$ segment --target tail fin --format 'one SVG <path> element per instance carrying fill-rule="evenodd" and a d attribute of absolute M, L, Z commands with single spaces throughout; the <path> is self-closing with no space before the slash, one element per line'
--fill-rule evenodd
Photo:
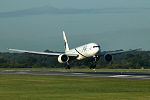
<path fill-rule="evenodd" d="M 69 51 L 69 47 L 68 44 L 65 33 L 63 30 L 63 37 L 65 45 L 64 46 L 65 48 L 65 52 Z"/>

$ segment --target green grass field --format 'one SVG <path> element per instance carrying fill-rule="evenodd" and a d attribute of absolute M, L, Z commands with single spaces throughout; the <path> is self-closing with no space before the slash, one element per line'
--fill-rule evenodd
<path fill-rule="evenodd" d="M 78 69 L 80 68 L 72 68 L 68 70 L 69 69 L 61 68 L 0 68 L 0 70 L 57 70 L 70 71 L 93 71 L 92 69 L 86 68 Z M 101 72 L 150 72 L 150 69 L 95 69 L 94 71 Z"/>
<path fill-rule="evenodd" d="M 8 75 L 0 74 L 0 100 L 150 100 L 150 80 L 136 79 L 123 79 L 107 78 L 103 78 L 83 77 L 74 77 L 54 76 L 48 76 L 20 75 Z"/>

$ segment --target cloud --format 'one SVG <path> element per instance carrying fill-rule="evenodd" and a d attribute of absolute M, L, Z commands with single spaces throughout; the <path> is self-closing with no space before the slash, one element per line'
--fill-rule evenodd
<path fill-rule="evenodd" d="M 84 9 L 68 8 L 64 8 L 62 9 L 49 6 L 45 6 L 43 7 L 31 8 L 27 9 L 14 11 L 6 12 L 0 12 L 0 18 L 18 17 L 28 16 L 37 15 L 42 15 L 46 14 L 53 15 L 59 15 L 63 14 L 61 15 L 72 14 L 94 14 L 109 13 L 124 13 L 139 12 L 146 10 L 149 10 L 150 8 L 133 8 L 135 9 L 127 8 L 110 8 L 94 9 Z"/>

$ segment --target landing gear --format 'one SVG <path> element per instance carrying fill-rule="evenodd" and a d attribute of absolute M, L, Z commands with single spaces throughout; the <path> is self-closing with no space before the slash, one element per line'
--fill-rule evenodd
<path fill-rule="evenodd" d="M 71 67 L 67 61 L 66 69 L 70 69 Z"/>
<path fill-rule="evenodd" d="M 93 62 L 90 67 L 91 70 L 92 68 L 95 69 L 96 67 L 96 63 Z"/>
<path fill-rule="evenodd" d="M 70 69 L 71 68 L 69 64 L 68 66 L 67 64 L 66 69 Z"/>
<path fill-rule="evenodd" d="M 96 64 L 99 59 L 99 56 L 94 56 L 93 59 L 93 61 L 90 67 L 91 70 L 92 68 L 95 69 L 96 68 Z"/>

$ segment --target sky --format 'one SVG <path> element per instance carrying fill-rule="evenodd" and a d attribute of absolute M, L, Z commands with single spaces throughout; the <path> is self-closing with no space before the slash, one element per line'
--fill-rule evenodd
<path fill-rule="evenodd" d="M 8 52 L 7 48 L 20 49 L 36 51 L 43 51 L 47 49 L 54 51 L 64 51 L 64 44 L 62 35 L 63 29 L 66 33 L 67 39 L 68 39 L 69 47 L 72 48 L 92 42 L 97 43 L 102 47 L 102 51 L 116 50 L 120 49 L 129 50 L 127 49 L 143 48 L 143 50 L 150 51 L 150 5 L 150 0 L 0 0 L 0 52 Z"/>

